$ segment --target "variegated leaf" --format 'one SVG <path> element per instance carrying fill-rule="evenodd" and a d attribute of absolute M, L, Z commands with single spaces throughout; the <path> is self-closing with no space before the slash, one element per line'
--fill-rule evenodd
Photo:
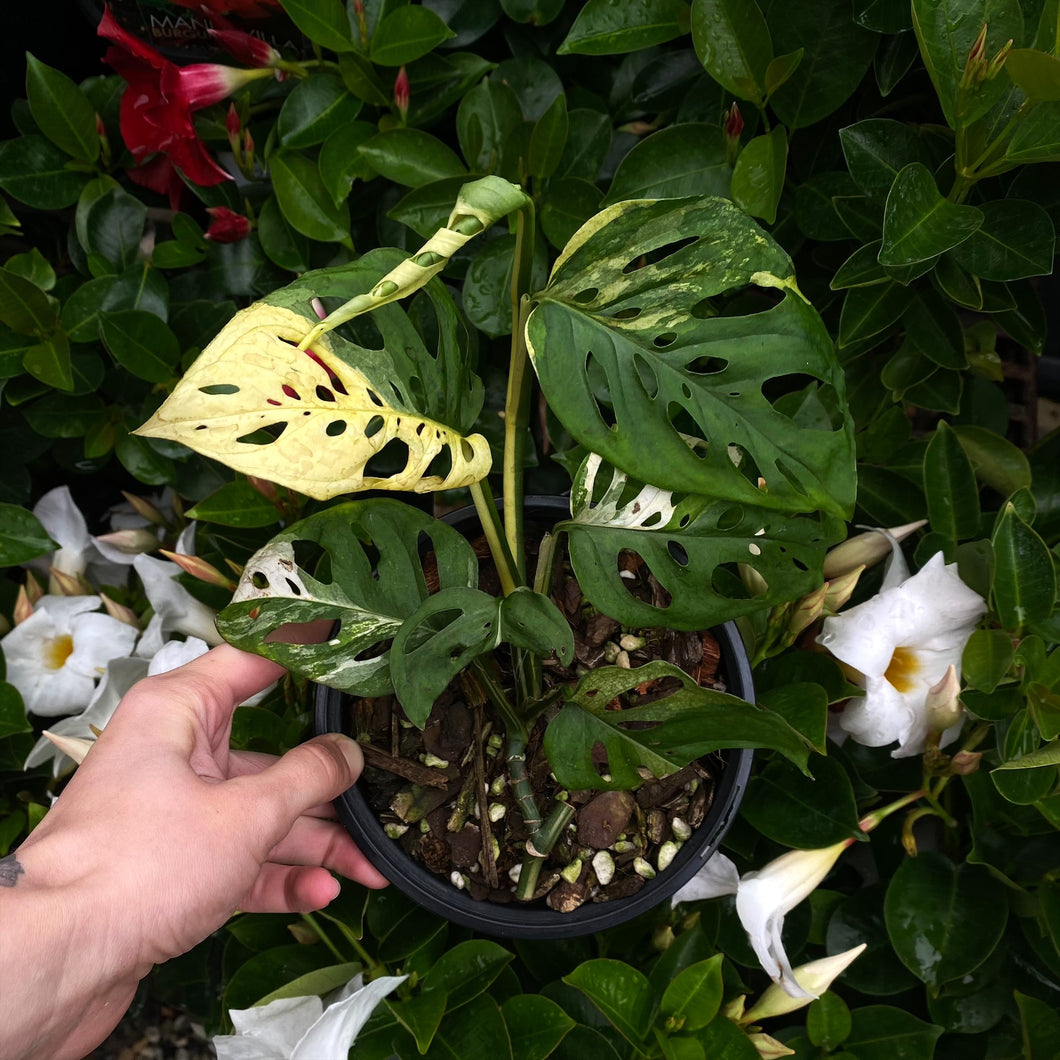
<path fill-rule="evenodd" d="M 375 696 L 392 691 L 389 643 L 404 623 L 428 598 L 429 588 L 420 547 L 428 538 L 439 589 L 475 587 L 479 567 L 474 551 L 462 535 L 448 525 L 399 501 L 376 497 L 338 505 L 299 522 L 277 535 L 248 561 L 232 602 L 218 615 L 218 629 L 231 644 L 274 660 L 302 676 L 358 695 Z M 339 624 L 327 641 L 316 644 L 287 643 L 275 632 L 286 623 L 304 623 L 325 618 Z"/>
<path fill-rule="evenodd" d="M 804 595 L 822 584 L 821 566 L 827 546 L 842 537 L 842 522 L 829 516 L 790 515 L 757 506 L 677 493 L 631 481 L 628 476 L 590 453 L 579 469 L 571 493 L 572 518 L 558 527 L 568 532 L 570 558 L 583 592 L 598 609 L 629 626 L 661 627 L 689 630 L 700 629 Z M 650 604 L 632 595 L 623 576 L 632 564 L 620 562 L 622 555 L 639 556 L 664 591 L 665 602 Z M 741 585 L 737 565 L 750 566 L 760 577 L 761 595 L 752 595 Z"/>
<path fill-rule="evenodd" d="M 845 404 L 843 376 L 822 320 L 797 289 L 789 256 L 752 221 L 725 199 L 696 198 L 616 203 L 586 223 L 568 243 L 526 324 L 526 337 L 535 368 L 551 409 L 577 441 L 640 480 L 670 489 L 785 511 L 827 511 L 846 516 L 853 506 L 855 486 L 852 424 Z M 683 436 L 692 434 L 706 445 L 690 449 Z M 733 446 L 743 455 L 738 467 L 729 456 Z"/>
<path fill-rule="evenodd" d="M 138 433 L 178 441 L 241 472 L 285 485 L 320 500 L 369 488 L 425 492 L 467 485 L 485 477 L 491 464 L 488 442 L 478 434 L 467 436 L 418 412 L 396 385 L 382 352 L 362 349 L 332 333 L 321 337 L 312 349 L 301 351 L 296 347 L 312 323 L 306 315 L 273 303 L 275 296 L 239 312 L 201 354 L 167 400 Z M 369 462 L 392 443 L 397 443 L 398 470 L 373 469 Z"/>

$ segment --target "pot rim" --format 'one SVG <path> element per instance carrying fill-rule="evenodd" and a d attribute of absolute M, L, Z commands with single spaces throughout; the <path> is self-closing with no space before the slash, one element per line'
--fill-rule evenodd
<path fill-rule="evenodd" d="M 522 938 L 564 938 L 594 933 L 624 923 L 664 902 L 697 873 L 718 848 L 733 821 L 746 790 L 754 755 L 751 749 L 727 749 L 719 752 L 725 766 L 716 780 L 712 803 L 702 823 L 682 846 L 671 865 L 630 897 L 597 903 L 590 901 L 570 912 L 475 900 L 444 877 L 433 873 L 407 855 L 387 834 L 356 785 L 334 800 L 340 820 L 365 855 L 390 882 L 419 905 L 451 921 L 495 937 Z M 732 621 L 710 629 L 718 638 L 723 667 L 731 693 L 753 700 L 753 688 L 749 661 L 736 625 Z M 315 692 L 314 733 L 342 732 L 342 707 L 347 694 L 320 684 Z M 565 498 L 528 496 L 525 500 L 526 509 L 553 513 L 568 506 Z M 457 525 L 475 512 L 473 506 L 448 514 L 444 520 Z"/>

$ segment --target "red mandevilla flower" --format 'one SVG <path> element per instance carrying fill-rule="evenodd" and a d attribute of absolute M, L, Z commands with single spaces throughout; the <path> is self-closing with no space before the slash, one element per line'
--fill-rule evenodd
<path fill-rule="evenodd" d="M 166 59 L 152 47 L 129 33 L 116 22 L 108 5 L 99 24 L 98 34 L 114 42 L 116 46 L 108 49 L 104 59 L 128 84 L 121 101 L 120 124 L 123 138 L 138 163 L 151 154 L 161 154 L 187 178 L 200 186 L 211 186 L 232 178 L 210 155 L 195 133 L 192 114 L 223 99 L 250 80 L 271 74 L 266 70 L 242 70 L 216 64 L 196 64 L 180 67 Z M 160 191 L 164 187 L 172 193 L 174 176 L 165 166 L 155 166 L 154 173 L 132 180 Z"/>
<path fill-rule="evenodd" d="M 251 229 L 251 223 L 248 218 L 233 211 L 227 207 L 219 206 L 206 209 L 212 220 L 205 234 L 206 239 L 219 243 L 235 243 L 247 237 Z"/>

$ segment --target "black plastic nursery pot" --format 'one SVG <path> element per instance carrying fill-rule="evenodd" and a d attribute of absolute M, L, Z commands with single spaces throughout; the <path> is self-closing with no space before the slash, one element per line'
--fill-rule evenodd
<path fill-rule="evenodd" d="M 666 870 L 646 882 L 634 895 L 598 903 L 589 901 L 569 912 L 558 912 L 545 907 L 514 902 L 505 904 L 476 899 L 452 884 L 446 876 L 432 873 L 385 834 L 381 821 L 357 785 L 347 791 L 334 802 L 340 819 L 367 858 L 390 882 L 419 905 L 444 918 L 490 936 L 518 938 L 566 938 L 603 931 L 634 918 L 669 899 L 700 870 L 719 847 L 736 814 L 745 793 L 754 753 L 746 749 L 729 749 L 718 753 L 722 765 L 714 779 L 713 798 L 704 818 Z M 734 622 L 710 629 L 719 644 L 720 665 L 729 693 L 752 702 L 754 695 L 748 657 Z M 315 706 L 315 729 L 317 733 L 345 731 L 347 694 L 324 686 L 317 686 Z M 553 523 L 568 512 L 565 498 L 527 497 L 527 519 L 537 516 Z M 446 515 L 446 521 L 472 534 L 479 524 L 473 507 Z"/>

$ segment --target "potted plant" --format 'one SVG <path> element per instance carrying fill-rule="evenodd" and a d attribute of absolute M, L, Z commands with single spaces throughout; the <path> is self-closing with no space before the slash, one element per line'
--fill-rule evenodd
<path fill-rule="evenodd" d="M 464 889 L 481 878 L 494 898 L 546 899 L 554 914 L 606 895 L 619 845 L 630 893 L 665 868 L 690 828 L 664 820 L 651 843 L 634 825 L 641 813 L 628 792 L 724 749 L 770 747 L 804 768 L 810 745 L 785 718 L 719 690 L 712 671 L 700 687 L 704 631 L 816 590 L 826 547 L 841 537 L 853 498 L 853 447 L 838 366 L 820 318 L 797 288 L 788 256 L 749 218 L 724 199 L 620 201 L 588 221 L 566 245 L 542 290 L 531 291 L 533 203 L 517 186 L 495 176 L 465 184 L 445 226 L 412 256 L 382 248 L 338 268 L 313 271 L 233 316 L 139 434 L 181 442 L 247 475 L 281 484 L 323 501 L 354 492 L 470 490 L 495 591 L 480 588 L 479 558 L 459 531 L 403 500 L 377 495 L 325 508 L 285 529 L 251 558 L 218 627 L 233 644 L 275 659 L 297 673 L 365 701 L 393 694 L 401 707 L 384 727 L 444 723 L 450 699 L 474 720 L 474 735 L 456 750 L 470 766 L 464 779 L 425 743 L 420 769 L 403 774 L 421 786 L 432 768 L 479 813 L 472 856 L 444 850 L 446 829 L 428 819 L 440 801 L 404 792 L 406 812 L 390 812 L 392 835 L 424 821 L 417 854 Z M 511 269 L 513 331 L 501 453 L 502 501 L 492 498 L 490 443 L 473 430 L 483 391 L 454 299 L 437 275 L 468 241 L 509 216 L 514 218 Z M 567 508 L 527 510 L 522 484 L 533 366 L 548 408 L 583 453 Z M 716 847 L 750 761 L 739 755 L 706 832 L 705 855 Z M 731 626 L 722 632 L 723 681 L 750 698 L 749 673 Z M 499 811 L 485 804 L 482 758 L 501 740 L 506 767 L 489 791 L 511 793 Z M 321 618 L 334 624 L 327 639 L 307 645 L 284 630 Z M 686 854 L 668 890 L 675 890 L 703 861 Z M 516 863 L 492 845 L 505 832 L 520 845 Z M 652 633 L 691 630 L 694 652 Z M 466 807 L 441 815 L 458 834 L 473 815 Z M 603 839 L 589 845 L 587 817 L 602 817 Z M 613 635 L 600 653 L 585 648 L 600 627 Z M 557 784 L 548 802 L 533 782 L 550 774 Z M 447 913 L 467 897 L 455 895 L 434 905 Z M 687 790 L 708 779 L 690 772 L 680 778 Z"/>

